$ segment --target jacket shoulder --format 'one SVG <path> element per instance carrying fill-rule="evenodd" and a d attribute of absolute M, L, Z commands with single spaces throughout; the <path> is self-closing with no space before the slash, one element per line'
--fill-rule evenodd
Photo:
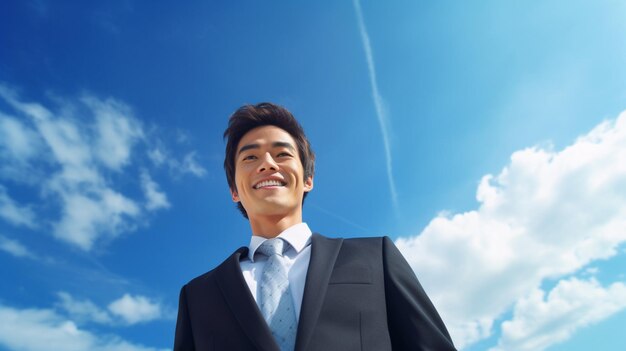
<path fill-rule="evenodd" d="M 232 254 L 217 266 L 207 272 L 200 275 L 190 280 L 185 286 L 192 288 L 196 286 L 203 285 L 207 282 L 213 280 L 219 271 L 224 269 L 233 264 L 234 259 L 238 261 L 240 256 L 246 253 L 247 249 L 246 247 L 241 247 Z"/>
<path fill-rule="evenodd" d="M 187 287 L 191 287 L 199 285 L 204 283 L 209 280 L 213 279 L 215 272 L 219 266 L 213 269 L 194 278 L 189 281 L 185 284 Z"/>
<path fill-rule="evenodd" d="M 344 242 L 349 242 L 357 244 L 368 244 L 373 245 L 382 243 L 384 239 L 391 240 L 387 236 L 365 237 L 352 237 L 348 238 L 338 237 L 328 237 L 323 235 L 319 233 L 313 233 L 317 236 L 327 240 L 340 240 Z"/>
<path fill-rule="evenodd" d="M 365 237 L 347 238 L 343 240 L 347 241 L 352 242 L 359 244 L 368 244 L 373 245 L 378 244 L 380 245 L 383 241 L 384 237 Z"/>

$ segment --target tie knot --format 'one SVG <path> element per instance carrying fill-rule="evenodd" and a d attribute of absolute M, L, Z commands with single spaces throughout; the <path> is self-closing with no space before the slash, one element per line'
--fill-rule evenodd
<path fill-rule="evenodd" d="M 287 247 L 284 240 L 280 238 L 272 238 L 274 239 L 269 239 L 263 242 L 259 247 L 257 251 L 269 257 L 276 254 L 282 256 L 284 251 Z"/>

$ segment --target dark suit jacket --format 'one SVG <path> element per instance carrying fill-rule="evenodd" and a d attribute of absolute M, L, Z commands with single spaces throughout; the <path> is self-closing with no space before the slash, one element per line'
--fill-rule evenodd
<path fill-rule="evenodd" d="M 336 351 L 435 350 L 440 351 L 455 350 L 444 324 L 404 258 L 389 238 L 330 239 L 313 233 L 310 259 L 298 326 L 295 351 Z M 215 269 L 190 281 L 181 289 L 174 350 L 221 350 L 236 351 L 251 350 L 280 351 L 247 286 L 239 266 L 240 257 L 247 254 L 247 248 L 242 247 Z"/>

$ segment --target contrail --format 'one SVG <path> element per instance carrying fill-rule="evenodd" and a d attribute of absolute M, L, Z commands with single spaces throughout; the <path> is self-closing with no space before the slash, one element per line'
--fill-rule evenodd
<path fill-rule="evenodd" d="M 378 86 L 370 41 L 364 22 L 359 0 L 354 0 L 353 2 L 355 9 L 360 33 L 366 56 L 371 87 L 371 92 L 375 107 L 377 117 L 380 127 L 383 139 L 386 161 L 387 174 L 392 201 L 396 209 L 398 208 L 397 198 L 397 194 L 393 177 L 392 166 L 392 162 L 389 139 L 388 123 L 388 119 L 383 106 L 382 98 L 378 90 Z"/>

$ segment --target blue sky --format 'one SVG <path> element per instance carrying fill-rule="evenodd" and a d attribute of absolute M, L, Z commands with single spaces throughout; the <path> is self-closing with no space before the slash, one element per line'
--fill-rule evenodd
<path fill-rule="evenodd" d="M 247 244 L 251 230 L 230 199 L 222 167 L 226 119 L 240 104 L 272 101 L 288 107 L 302 123 L 317 155 L 315 188 L 305 203 L 304 219 L 313 230 L 329 236 L 391 236 L 401 249 L 441 313 L 457 345 L 464 350 L 564 350 L 617 349 L 626 344 L 621 328 L 626 322 L 626 114 L 626 47 L 619 42 L 626 34 L 623 3 L 616 1 L 468 2 L 464 1 L 330 2 L 182 2 L 115 1 L 105 2 L 4 1 L 0 13 L 0 267 L 0 350 L 158 350 L 171 348 L 179 288 L 188 280 L 214 267 L 238 247 Z"/>

